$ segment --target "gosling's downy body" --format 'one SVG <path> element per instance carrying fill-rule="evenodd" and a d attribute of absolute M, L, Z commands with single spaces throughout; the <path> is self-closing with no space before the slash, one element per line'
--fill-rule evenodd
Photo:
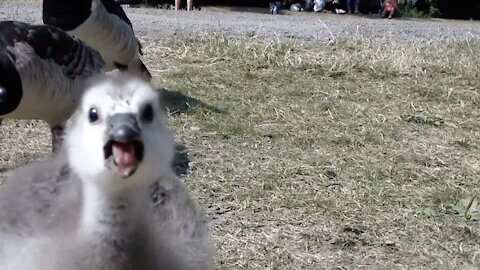
<path fill-rule="evenodd" d="M 173 173 L 170 165 L 173 155 L 173 141 L 160 107 L 157 93 L 147 84 L 137 79 L 130 80 L 116 76 L 96 82 L 86 94 L 67 131 L 64 149 L 53 159 L 23 167 L 12 172 L 6 184 L 0 190 L 0 269 L 10 270 L 29 269 L 71 270 L 90 269 L 141 270 L 178 269 L 209 269 L 211 261 L 211 252 L 207 227 L 202 214 L 197 208 L 185 188 Z"/>

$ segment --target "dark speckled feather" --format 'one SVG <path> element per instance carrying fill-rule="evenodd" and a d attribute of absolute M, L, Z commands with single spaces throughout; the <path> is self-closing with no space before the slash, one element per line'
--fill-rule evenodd
<path fill-rule="evenodd" d="M 31 46 L 40 58 L 51 61 L 60 66 L 68 78 L 73 79 L 79 75 L 99 69 L 104 63 L 99 53 L 81 41 L 72 37 L 63 31 L 53 26 L 37 25 L 29 25 L 24 23 L 9 21 L 4 22 L 0 22 L 0 51 L 7 51 L 7 47 L 13 47 L 15 43 L 22 42 Z M 10 55 L 13 59 L 15 56 Z"/>
<path fill-rule="evenodd" d="M 55 26 L 33 25 L 12 21 L 2 21 L 0 25 L 0 114 L 1 118 L 18 119 L 40 119 L 48 122 L 52 131 L 52 137 L 55 149 L 61 141 L 60 137 L 55 134 L 62 134 L 62 123 L 70 117 L 79 101 L 84 88 L 84 83 L 92 77 L 105 72 L 105 62 L 99 52 Z"/>

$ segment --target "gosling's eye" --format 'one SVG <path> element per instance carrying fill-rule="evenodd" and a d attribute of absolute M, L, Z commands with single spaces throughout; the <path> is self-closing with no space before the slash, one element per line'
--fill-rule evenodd
<path fill-rule="evenodd" d="M 90 123 L 94 123 L 94 122 L 98 121 L 99 118 L 98 113 L 96 108 L 90 108 L 89 111 L 89 119 Z"/>
<path fill-rule="evenodd" d="M 153 108 L 151 104 L 147 104 L 143 109 L 142 114 L 141 112 L 141 117 L 144 122 L 152 122 L 154 117 L 154 115 Z"/>

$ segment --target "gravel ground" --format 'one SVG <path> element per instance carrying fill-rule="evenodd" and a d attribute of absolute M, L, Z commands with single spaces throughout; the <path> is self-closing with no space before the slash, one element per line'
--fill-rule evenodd
<path fill-rule="evenodd" d="M 400 49 L 392 53 L 380 49 L 386 61 L 368 60 L 374 50 L 354 47 L 354 53 L 342 47 L 338 57 L 325 57 L 333 54 L 334 46 L 326 46 L 312 59 L 309 52 L 301 49 L 300 59 L 314 62 L 319 72 L 281 68 L 278 73 L 272 73 L 280 56 L 288 54 L 279 46 L 269 50 L 274 60 L 263 68 L 257 61 L 266 59 L 264 50 L 255 49 L 258 54 L 228 48 L 237 59 L 217 62 L 213 52 L 205 62 L 206 47 L 182 58 L 175 48 L 168 48 L 169 60 L 154 62 L 163 56 L 161 42 L 152 42 L 148 56 L 158 82 L 163 82 L 162 77 L 173 76 L 166 87 L 187 97 L 192 93 L 202 102 L 229 109 L 229 116 L 200 110 L 170 119 L 181 132 L 176 133 L 186 144 L 194 169 L 187 181 L 202 198 L 200 202 L 213 224 L 220 269 L 277 269 L 342 269 L 365 268 L 383 269 L 430 268 L 452 269 L 456 266 L 478 263 L 478 226 L 463 221 L 449 211 L 452 197 L 478 193 L 473 184 L 479 165 L 475 157 L 478 141 L 475 131 L 477 86 L 475 62 L 465 57 L 476 53 L 456 55 L 444 50 L 421 49 L 417 55 L 410 44 L 387 44 Z M 202 11 L 188 12 L 139 8 L 126 10 L 141 39 L 157 40 L 174 35 L 200 35 L 219 30 L 227 34 L 266 37 L 295 37 L 323 41 L 355 35 L 395 37 L 402 41 L 424 44 L 471 38 L 480 39 L 480 22 L 436 20 L 384 20 L 359 16 L 305 13 L 274 16 L 257 12 L 230 12 L 206 7 Z M 7 171 L 21 164 L 45 158 L 51 152 L 46 123 L 19 121 L 0 126 L 0 188 Z M 0 0 L 0 19 L 41 23 L 41 0 Z M 441 128 L 423 123 L 403 123 L 399 118 L 415 106 L 436 112 L 462 127 Z M 383 70 L 402 75 L 393 77 L 394 84 L 387 85 L 375 70 Z M 241 67 L 257 65 L 258 75 L 244 67 L 236 76 L 226 79 L 235 65 Z M 358 69 L 369 66 L 373 71 L 360 73 Z M 294 98 L 296 104 L 282 104 Z M 356 89 L 356 82 L 366 82 Z M 325 144 L 315 144 L 321 137 Z M 331 126 L 322 129 L 322 122 Z"/>
<path fill-rule="evenodd" d="M 449 40 L 462 40 L 468 37 L 480 38 L 480 22 L 470 21 L 402 19 L 390 20 L 380 19 L 376 17 L 368 17 L 344 15 L 308 13 L 289 14 L 281 16 L 274 16 L 257 12 L 231 12 L 227 10 L 207 7 L 201 11 L 187 12 L 177 12 L 170 10 L 138 8 L 125 8 L 132 22 L 137 33 L 141 36 L 156 37 L 177 34 L 203 34 L 213 31 L 222 31 L 227 34 L 244 35 L 256 35 L 260 37 L 285 37 L 316 38 L 322 40 L 327 40 L 336 37 L 347 37 L 353 35 L 376 36 L 392 36 L 404 40 L 425 43 Z M 0 19 L 5 20 L 17 20 L 32 23 L 41 23 L 41 2 L 32 0 L 19 3 L 20 1 L 3 0 L 0 4 Z"/>

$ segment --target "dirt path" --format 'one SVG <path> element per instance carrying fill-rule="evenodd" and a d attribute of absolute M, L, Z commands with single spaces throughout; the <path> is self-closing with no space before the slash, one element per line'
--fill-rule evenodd
<path fill-rule="evenodd" d="M 417 42 L 427 42 L 449 40 L 462 40 L 468 37 L 480 38 L 480 22 L 435 20 L 415 20 L 411 19 L 389 20 L 367 17 L 344 15 L 310 13 L 276 16 L 255 12 L 231 12 L 225 9 L 213 9 L 205 8 L 201 11 L 189 12 L 177 12 L 170 10 L 138 8 L 125 8 L 131 20 L 137 33 L 151 37 L 178 34 L 203 34 L 213 31 L 222 31 L 227 34 L 250 35 L 256 35 L 262 37 L 291 36 L 303 38 L 317 38 L 323 40 L 327 40 L 333 37 L 347 37 L 353 35 L 378 36 L 390 36 L 397 37 L 402 40 L 407 40 Z M 0 4 L 0 19 L 5 20 L 17 20 L 32 23 L 41 23 L 41 1 L 30 1 L 19 3 L 20 1 L 3 0 Z"/>

